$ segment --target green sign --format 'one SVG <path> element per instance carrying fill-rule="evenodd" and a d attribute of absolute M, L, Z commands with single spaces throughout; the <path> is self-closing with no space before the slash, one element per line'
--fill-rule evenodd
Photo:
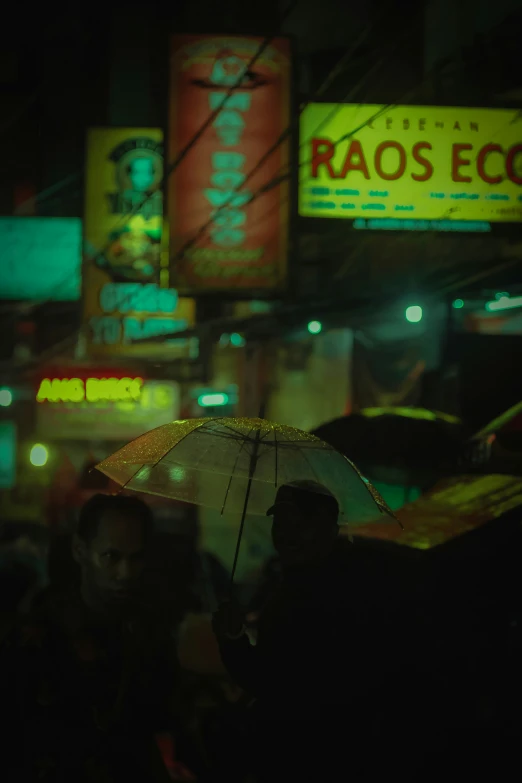
<path fill-rule="evenodd" d="M 16 453 L 17 439 L 16 426 L 13 421 L 0 421 L 0 489 L 10 489 L 14 487 L 16 480 Z"/>
<path fill-rule="evenodd" d="M 0 290 L 2 299 L 32 301 L 39 300 L 76 301 L 80 299 L 81 281 L 82 234 L 82 221 L 76 218 L 32 217 L 0 217 L 0 245 L 1 251 L 0 274 Z"/>

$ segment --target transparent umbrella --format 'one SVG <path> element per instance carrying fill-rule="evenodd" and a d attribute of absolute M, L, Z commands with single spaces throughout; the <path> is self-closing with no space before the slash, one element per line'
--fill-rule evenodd
<path fill-rule="evenodd" d="M 311 481 L 323 486 L 337 498 L 340 511 L 340 524 L 357 526 L 383 520 L 383 515 L 395 520 L 393 513 L 379 494 L 350 461 L 331 446 L 313 435 L 291 427 L 253 418 L 206 418 L 175 421 L 148 432 L 128 444 L 97 465 L 97 469 L 125 488 L 219 509 L 222 514 L 242 514 L 232 578 L 234 574 L 246 514 L 264 514 L 274 502 L 278 487 L 296 481 Z"/>

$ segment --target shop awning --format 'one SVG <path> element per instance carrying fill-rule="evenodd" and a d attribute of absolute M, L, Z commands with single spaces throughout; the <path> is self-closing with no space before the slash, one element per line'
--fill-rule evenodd
<path fill-rule="evenodd" d="M 522 479 L 514 476 L 496 475 L 474 476 L 465 475 L 446 479 L 438 483 L 430 492 L 396 512 L 404 527 L 403 532 L 395 525 L 375 525 L 350 532 L 361 536 L 391 540 L 396 543 L 419 549 L 430 549 L 497 519 L 518 508 L 522 509 Z"/>

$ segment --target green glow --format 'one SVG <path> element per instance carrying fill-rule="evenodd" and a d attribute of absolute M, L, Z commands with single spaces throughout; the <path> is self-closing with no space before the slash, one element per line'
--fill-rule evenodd
<path fill-rule="evenodd" d="M 407 504 L 416 500 L 421 496 L 421 492 L 420 488 L 415 486 L 409 487 L 405 485 L 396 485 L 373 481 L 373 485 L 382 496 L 391 509 L 395 511 L 401 508 Z"/>
<path fill-rule="evenodd" d="M 46 465 L 48 461 L 49 455 L 48 449 L 44 445 L 40 444 L 34 444 L 31 450 L 30 455 L 30 462 L 33 466 L 37 467 L 41 467 Z"/>
<path fill-rule="evenodd" d="M 244 346 L 245 342 L 244 338 L 239 334 L 237 333 L 232 333 L 230 336 L 230 343 L 235 347 L 240 347 Z"/>
<path fill-rule="evenodd" d="M 169 477 L 172 481 L 177 482 L 183 482 L 186 477 L 186 471 L 184 467 L 180 465 L 175 465 L 169 469 Z"/>
<path fill-rule="evenodd" d="M 149 465 L 145 465 L 140 468 L 138 472 L 134 478 L 135 481 L 140 483 L 144 482 L 148 480 L 151 474 L 151 469 Z"/>
<path fill-rule="evenodd" d="M 319 334 L 322 330 L 322 326 L 321 322 L 315 320 L 308 323 L 308 329 L 309 333 L 315 335 Z"/>
<path fill-rule="evenodd" d="M 432 421 L 442 420 L 450 424 L 460 425 L 460 418 L 451 415 L 437 411 L 420 408 L 396 407 L 374 407 L 361 409 L 360 413 L 367 418 L 374 418 L 382 416 L 399 416 L 412 419 Z"/>
<path fill-rule="evenodd" d="M 16 485 L 16 478 L 17 431 L 15 421 L 4 420 L 0 422 L 0 490 L 11 489 Z"/>
<path fill-rule="evenodd" d="M 227 405 L 229 401 L 228 395 L 223 393 L 207 393 L 199 396 L 198 401 L 198 405 L 201 407 L 217 407 Z"/>
<path fill-rule="evenodd" d="M 422 320 L 423 314 L 423 308 L 417 305 L 413 305 L 406 308 L 405 315 L 407 321 L 411 323 L 418 323 Z"/>
<path fill-rule="evenodd" d="M 0 389 L 0 407 L 8 407 L 12 404 L 13 400 L 13 395 L 10 389 L 4 387 Z"/>
<path fill-rule="evenodd" d="M 485 303 L 485 309 L 489 312 L 493 312 L 522 307 L 522 296 L 516 297 L 509 297 L 507 294 L 497 295 L 497 299 Z"/>
<path fill-rule="evenodd" d="M 462 309 L 464 306 L 464 301 L 461 299 L 456 299 L 453 301 L 453 305 L 452 305 L 454 309 Z"/>

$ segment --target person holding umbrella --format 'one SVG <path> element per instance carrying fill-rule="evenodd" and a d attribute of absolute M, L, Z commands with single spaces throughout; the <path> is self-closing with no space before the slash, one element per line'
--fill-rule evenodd
<path fill-rule="evenodd" d="M 297 775 L 300 763 L 309 775 L 316 763 L 318 771 L 341 766 L 343 760 L 337 756 L 332 741 L 334 723 L 355 730 L 355 724 L 348 717 L 356 717 L 360 727 L 365 725 L 371 716 L 364 717 L 366 699 L 348 673 L 356 670 L 359 676 L 370 666 L 372 645 L 367 631 L 362 635 L 364 602 L 352 582 L 355 575 L 347 565 L 346 547 L 338 547 L 338 501 L 323 485 L 310 481 L 296 481 L 278 488 L 275 504 L 266 512 L 272 519 L 272 539 L 281 563 L 282 581 L 260 612 L 256 645 L 252 645 L 247 634 L 242 609 L 233 601 L 223 604 L 214 615 L 214 627 L 224 664 L 232 678 L 255 699 L 253 732 L 263 743 L 254 754 L 260 764 L 259 779 L 275 779 L 274 763 L 280 770 L 283 778 L 291 773 L 293 779 L 308 779 Z M 350 764 L 352 770 L 355 760 L 352 748 Z M 303 744 L 307 747 L 306 757 L 302 755 Z"/>
<path fill-rule="evenodd" d="M 238 529 L 229 586 L 231 600 L 235 594 L 234 581 L 247 515 L 268 514 L 273 517 L 272 536 L 284 564 L 285 578 L 277 594 L 261 614 L 258 646 L 251 648 L 243 627 L 243 615 L 230 599 L 217 613 L 213 624 L 229 670 L 250 695 L 257 696 L 258 729 L 266 728 L 259 779 L 275 780 L 272 762 L 281 757 L 276 737 L 287 746 L 294 731 L 309 731 L 308 747 L 327 747 L 317 741 L 319 722 L 333 727 L 333 707 L 350 705 L 351 728 L 367 727 L 371 716 L 363 717 L 371 701 L 357 695 L 378 645 L 367 644 L 371 634 L 357 632 L 365 623 L 365 602 L 354 572 L 337 553 L 338 525 L 355 526 L 388 518 L 391 523 L 399 523 L 381 496 L 349 459 L 310 433 L 260 418 L 199 418 L 172 422 L 143 434 L 102 461 L 96 468 L 126 489 L 162 496 L 219 510 Z M 295 771 L 299 756 L 297 744 L 284 754 L 291 765 L 286 779 L 307 779 Z M 274 732 L 271 725 L 274 714 L 287 720 L 288 731 Z M 315 765 L 319 774 L 322 760 L 316 752 Z M 348 671 L 358 673 L 348 684 Z M 304 767 L 313 766 L 308 758 Z"/>

